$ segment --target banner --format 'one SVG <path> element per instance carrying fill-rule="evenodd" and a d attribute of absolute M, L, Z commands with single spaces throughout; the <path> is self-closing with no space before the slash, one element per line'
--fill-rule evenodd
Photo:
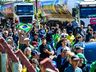
<path fill-rule="evenodd" d="M 90 20 L 90 24 L 96 24 L 96 18 L 91 18 Z"/>

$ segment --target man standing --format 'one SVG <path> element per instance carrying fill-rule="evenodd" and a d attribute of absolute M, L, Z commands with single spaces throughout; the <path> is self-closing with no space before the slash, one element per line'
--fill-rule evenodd
<path fill-rule="evenodd" d="M 72 56 L 71 59 L 71 64 L 63 71 L 66 72 L 82 72 L 82 70 L 78 67 L 79 61 L 79 57 L 77 56 Z"/>
<path fill-rule="evenodd" d="M 68 47 L 67 46 L 67 39 L 65 38 L 66 39 L 62 39 L 61 42 L 62 45 L 58 48 L 56 54 L 57 52 L 57 57 L 60 53 L 61 55 L 61 49 L 67 49 L 68 51 L 72 50 Z"/>
<path fill-rule="evenodd" d="M 67 56 L 67 49 L 61 49 L 61 54 L 57 56 L 59 57 L 56 58 L 56 63 L 57 67 L 59 70 L 59 72 L 63 72 L 65 69 L 66 68 L 68 67 L 69 63 Z"/>
<path fill-rule="evenodd" d="M 42 38 L 42 43 L 39 47 L 40 51 L 41 55 L 40 53 L 40 58 L 43 59 L 49 57 L 49 56 L 54 54 L 47 44 L 46 38 Z"/>

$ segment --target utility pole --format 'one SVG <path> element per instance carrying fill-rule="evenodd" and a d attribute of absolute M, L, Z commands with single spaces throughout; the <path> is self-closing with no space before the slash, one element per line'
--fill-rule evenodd
<path fill-rule="evenodd" d="M 36 8 L 36 24 L 39 28 L 40 30 L 40 24 L 38 20 L 38 0 L 35 0 Z"/>
<path fill-rule="evenodd" d="M 37 19 L 38 7 L 38 0 L 35 0 L 36 8 L 36 19 Z"/>

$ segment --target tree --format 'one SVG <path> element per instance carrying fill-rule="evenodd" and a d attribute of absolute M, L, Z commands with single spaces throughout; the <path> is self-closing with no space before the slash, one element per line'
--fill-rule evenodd
<path fill-rule="evenodd" d="M 33 2 L 30 0 L 25 0 L 25 2 Z"/>
<path fill-rule="evenodd" d="M 0 6 L 2 3 L 2 1 L 0 1 Z"/>

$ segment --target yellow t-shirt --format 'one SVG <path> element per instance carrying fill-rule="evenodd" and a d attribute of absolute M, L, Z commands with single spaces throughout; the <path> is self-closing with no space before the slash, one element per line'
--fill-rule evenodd
<path fill-rule="evenodd" d="M 67 38 L 70 42 L 71 44 L 74 39 L 75 39 L 74 35 L 70 35 L 72 36 L 68 35 Z"/>
<path fill-rule="evenodd" d="M 22 68 L 22 72 L 27 72 L 27 69 L 24 65 Z"/>

